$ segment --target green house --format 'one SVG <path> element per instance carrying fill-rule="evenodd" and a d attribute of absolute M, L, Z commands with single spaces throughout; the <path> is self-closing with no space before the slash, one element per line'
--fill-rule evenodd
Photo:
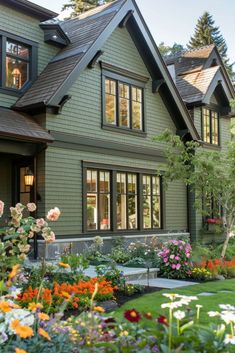
<path fill-rule="evenodd" d="M 118 0 L 85 13 L 71 20 L 61 21 L 54 18 L 58 15 L 26 0 L 0 1 L 0 39 L 2 62 L 0 80 L 0 198 L 9 206 L 14 203 L 34 201 L 37 205 L 37 217 L 43 217 L 50 208 L 56 206 L 61 210 L 61 218 L 54 226 L 57 240 L 49 249 L 49 258 L 71 243 L 75 251 L 79 251 L 98 234 L 108 242 L 118 236 L 124 236 L 128 241 L 155 236 L 165 239 L 184 235 L 196 239 L 203 222 L 193 208 L 193 196 L 182 182 L 175 181 L 165 190 L 158 172 L 164 170 L 164 144 L 152 140 L 155 136 L 163 132 L 166 128 L 179 135 L 185 140 L 203 140 L 204 148 L 224 148 L 226 141 L 230 140 L 230 115 L 229 100 L 234 96 L 234 92 L 217 51 L 213 46 L 208 57 L 201 55 L 182 53 L 177 57 L 168 58 L 165 64 L 134 0 Z M 34 174 L 33 185 L 26 185 L 25 175 Z M 38 239 L 39 253 L 44 241 Z M 204 76 L 197 81 L 193 76 Z"/>

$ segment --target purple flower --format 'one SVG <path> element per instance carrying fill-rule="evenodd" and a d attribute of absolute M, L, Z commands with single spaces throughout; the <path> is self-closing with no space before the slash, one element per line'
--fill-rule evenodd
<path fill-rule="evenodd" d="M 159 352 L 159 349 L 157 345 L 154 345 L 152 348 L 152 352 L 156 353 Z"/>

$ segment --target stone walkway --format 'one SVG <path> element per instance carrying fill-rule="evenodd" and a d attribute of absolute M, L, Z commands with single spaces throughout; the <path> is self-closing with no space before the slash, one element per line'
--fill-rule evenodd
<path fill-rule="evenodd" d="M 178 280 L 163 278 L 157 278 L 153 279 L 150 279 L 149 282 L 149 286 L 152 287 L 157 287 L 166 289 L 170 289 L 183 287 L 193 285 L 198 284 L 197 282 L 193 282 L 189 281 Z M 146 285 L 144 286 L 148 285 L 148 283 L 147 279 L 144 279 L 140 280 L 134 280 L 128 281 L 128 283 L 133 284 Z"/>

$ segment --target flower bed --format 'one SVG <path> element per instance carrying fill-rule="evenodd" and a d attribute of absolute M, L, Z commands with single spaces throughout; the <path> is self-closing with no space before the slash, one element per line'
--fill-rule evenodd
<path fill-rule="evenodd" d="M 98 290 L 96 294 L 96 299 L 98 302 L 113 299 L 113 296 L 115 288 L 111 283 L 103 278 L 92 278 L 92 279 L 85 281 L 82 280 L 77 283 L 72 284 L 64 283 L 60 284 L 58 283 L 54 283 L 52 289 L 48 288 L 34 288 L 30 287 L 22 293 L 18 295 L 17 300 L 22 307 L 27 308 L 32 302 L 34 303 L 38 302 L 41 303 L 47 312 L 56 312 L 60 306 L 64 303 L 66 303 L 66 309 L 79 309 L 80 311 L 87 308 L 89 306 L 90 300 L 95 289 L 95 285 L 98 284 Z"/>

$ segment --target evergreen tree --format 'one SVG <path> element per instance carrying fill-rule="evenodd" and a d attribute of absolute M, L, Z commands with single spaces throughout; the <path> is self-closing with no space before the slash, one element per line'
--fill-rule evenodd
<path fill-rule="evenodd" d="M 62 10 L 62 11 L 68 9 L 72 9 L 71 17 L 74 17 L 84 12 L 94 8 L 100 5 L 114 1 L 115 0 L 85 0 L 87 1 L 81 0 L 69 0 L 69 3 L 64 4 Z"/>
<path fill-rule="evenodd" d="M 182 44 L 174 43 L 172 47 L 170 46 L 165 45 L 164 41 L 163 43 L 162 41 L 158 46 L 158 48 L 162 56 L 171 55 L 173 55 L 184 50 L 185 49 Z"/>
<path fill-rule="evenodd" d="M 195 30 L 194 35 L 191 37 L 187 46 L 190 49 L 198 48 L 204 46 L 208 45 L 215 44 L 221 56 L 227 70 L 231 77 L 234 74 L 232 68 L 233 64 L 229 64 L 229 60 L 227 56 L 227 52 L 228 48 L 225 40 L 220 32 L 219 27 L 215 26 L 215 23 L 212 17 L 208 12 L 204 12 L 204 13 L 198 20 Z"/>

